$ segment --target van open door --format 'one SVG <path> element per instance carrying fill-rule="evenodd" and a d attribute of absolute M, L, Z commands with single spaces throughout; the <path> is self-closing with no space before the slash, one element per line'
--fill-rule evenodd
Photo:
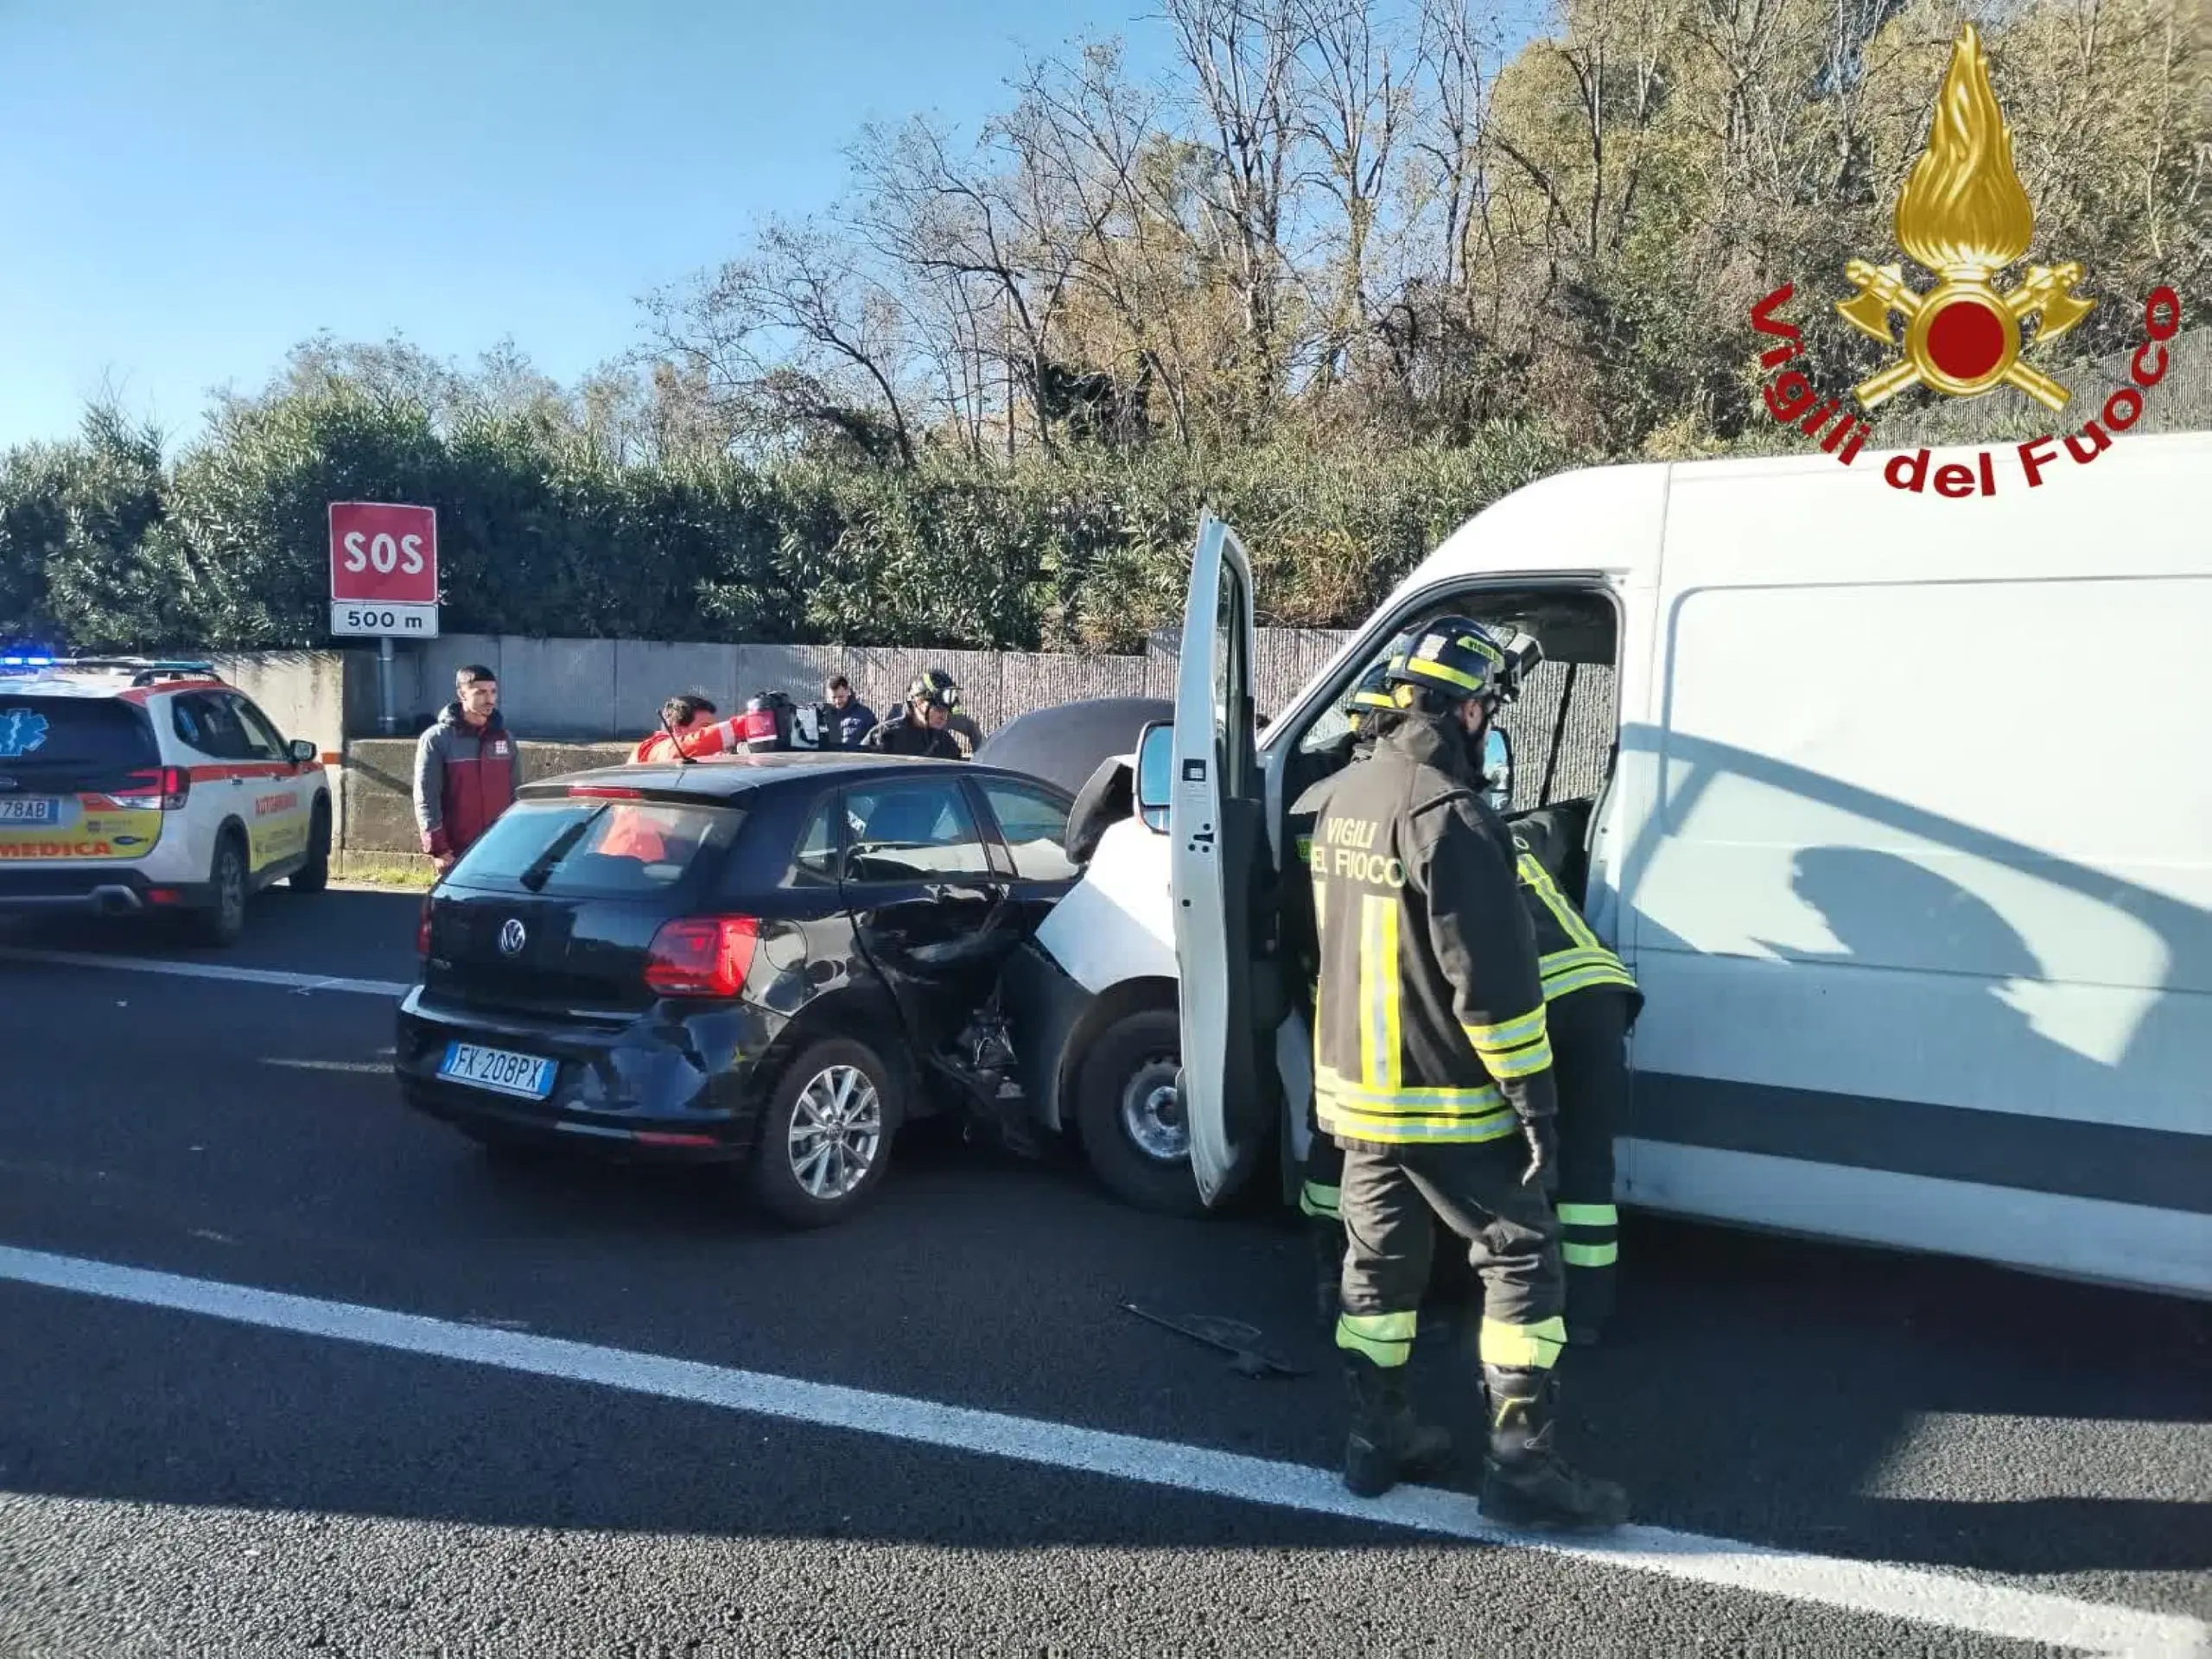
<path fill-rule="evenodd" d="M 1280 1017 L 1270 923 L 1274 874 L 1255 745 L 1254 683 L 1255 620 L 1249 562 L 1232 530 L 1209 512 L 1201 517 L 1187 598 L 1175 703 L 1168 836 L 1184 1071 L 1183 1096 L 1197 1187 L 1209 1205 L 1232 1193 L 1263 1157 L 1280 1116 L 1279 1085 L 1272 1059 L 1272 1033 Z"/>

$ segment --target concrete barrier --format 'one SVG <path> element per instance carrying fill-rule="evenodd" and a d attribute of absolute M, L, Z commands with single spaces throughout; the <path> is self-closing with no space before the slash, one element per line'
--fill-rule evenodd
<path fill-rule="evenodd" d="M 417 853 L 421 847 L 413 808 L 412 782 L 416 742 L 414 739 L 355 739 L 348 745 L 345 788 L 342 793 L 340 845 L 349 853 Z M 632 745 L 623 743 L 559 743 L 525 741 L 518 744 L 524 782 L 624 763 Z"/>

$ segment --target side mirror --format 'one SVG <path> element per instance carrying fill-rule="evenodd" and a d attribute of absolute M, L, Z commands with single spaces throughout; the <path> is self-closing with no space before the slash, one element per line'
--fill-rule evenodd
<path fill-rule="evenodd" d="M 1172 789 L 1173 729 L 1171 722 L 1155 722 L 1144 727 L 1139 743 L 1135 794 L 1140 818 L 1156 833 L 1166 834 L 1168 824 L 1168 810 Z"/>
<path fill-rule="evenodd" d="M 293 739 L 289 745 L 289 751 L 291 760 L 297 764 L 307 764 L 314 762 L 318 758 L 319 751 L 314 741 L 303 739 Z"/>
<path fill-rule="evenodd" d="M 1511 741 L 1506 733 L 1493 726 L 1485 734 L 1483 755 L 1483 769 L 1487 784 L 1485 798 L 1493 810 L 1503 815 L 1509 810 L 1513 794 L 1514 761 Z"/>

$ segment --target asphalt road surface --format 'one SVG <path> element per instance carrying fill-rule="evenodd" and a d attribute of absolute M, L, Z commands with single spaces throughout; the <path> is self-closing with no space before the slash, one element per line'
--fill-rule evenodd
<path fill-rule="evenodd" d="M 1630 1487 L 1640 1525 L 1614 1543 L 1554 1550 L 1488 1529 L 1466 1496 L 1468 1469 L 1365 1505 L 1334 1482 L 1344 1403 L 1326 1338 L 1306 1325 L 1303 1244 L 1288 1221 L 1256 1213 L 1181 1224 L 1122 1209 L 1069 1169 L 941 1139 L 907 1147 L 867 1214 L 822 1234 L 789 1236 L 748 1215 L 715 1173 L 504 1166 L 400 1106 L 385 1073 L 394 983 L 412 976 L 413 895 L 340 892 L 263 900 L 236 950 L 196 953 L 125 929 L 7 934 L 0 961 L 0 1656 L 30 1656 L 1033 1654 L 2212 1654 L 2212 1325 L 2204 1308 L 1936 1262 L 1647 1222 L 1629 1227 L 1623 1344 L 1568 1356 L 1567 1449 Z M 1211 1351 L 1130 1316 L 1128 1303 L 1243 1321 L 1309 1376 L 1254 1381 Z M 1427 1399 L 1473 1441 L 1448 1329 L 1416 1359 Z"/>

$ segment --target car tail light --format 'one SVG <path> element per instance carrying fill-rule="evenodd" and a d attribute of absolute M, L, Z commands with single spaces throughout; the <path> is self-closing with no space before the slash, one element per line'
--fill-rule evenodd
<path fill-rule="evenodd" d="M 749 917 L 726 916 L 683 918 L 664 924 L 656 933 L 650 946 L 645 976 L 648 986 L 663 996 L 733 998 L 740 995 L 748 974 L 758 938 L 759 922 Z"/>
<path fill-rule="evenodd" d="M 570 798 L 635 800 L 643 798 L 642 791 L 633 788 L 602 785 L 570 786 L 566 792 Z"/>
<path fill-rule="evenodd" d="M 416 950 L 419 959 L 427 960 L 430 955 L 431 946 L 433 906 L 432 899 L 427 894 L 422 901 L 416 936 Z"/>
<path fill-rule="evenodd" d="M 120 807 L 134 810 L 181 810 L 186 806 L 190 789 L 190 774 L 186 769 L 175 766 L 137 769 L 128 774 L 124 788 L 115 792 L 113 798 Z"/>

